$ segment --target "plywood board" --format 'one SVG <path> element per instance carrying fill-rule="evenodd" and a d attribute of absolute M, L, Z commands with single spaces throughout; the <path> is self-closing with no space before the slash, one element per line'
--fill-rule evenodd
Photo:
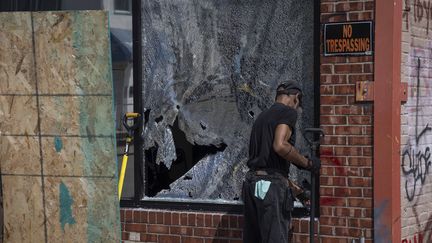
<path fill-rule="evenodd" d="M 0 13 L 0 159 L 4 205 L 4 242 L 120 242 L 119 206 L 117 194 L 116 155 L 108 23 L 107 14 L 102 11 Z"/>

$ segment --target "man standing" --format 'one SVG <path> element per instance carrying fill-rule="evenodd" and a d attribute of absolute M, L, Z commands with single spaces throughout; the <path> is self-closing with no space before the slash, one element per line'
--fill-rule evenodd
<path fill-rule="evenodd" d="M 282 243 L 290 242 L 291 214 L 294 199 L 288 178 L 290 165 L 292 163 L 300 168 L 316 172 L 320 167 L 320 162 L 318 158 L 308 159 L 300 154 L 294 146 L 294 130 L 297 119 L 297 108 L 301 105 L 302 91 L 295 81 L 287 81 L 277 86 L 275 103 L 269 109 L 262 112 L 254 122 L 251 133 L 249 149 L 249 158 L 247 165 L 250 169 L 246 176 L 243 186 L 244 214 L 244 221 L 243 242 L 248 243 Z"/>

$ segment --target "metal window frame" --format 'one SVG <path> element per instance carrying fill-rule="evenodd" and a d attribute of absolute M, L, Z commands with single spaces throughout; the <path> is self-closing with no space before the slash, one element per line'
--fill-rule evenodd
<path fill-rule="evenodd" d="M 135 193 L 133 198 L 122 199 L 120 202 L 120 207 L 125 208 L 136 208 L 159 209 L 188 211 L 187 210 L 211 212 L 243 213 L 243 204 L 229 204 L 192 202 L 182 202 L 162 200 L 143 200 L 145 192 L 144 176 L 146 172 L 142 162 L 144 153 L 143 148 L 143 140 L 141 136 L 142 132 L 142 126 L 140 126 L 134 137 L 134 164 L 135 168 L 134 181 L 134 191 Z M 141 43 L 142 37 L 142 19 L 141 13 L 142 9 L 141 0 L 132 0 L 132 21 L 133 43 L 133 93 L 134 111 L 143 111 L 142 100 L 142 53 L 142 47 Z M 313 39 L 314 47 L 314 71 L 313 75 L 314 79 L 314 105 L 315 127 L 319 127 L 320 123 L 320 37 L 321 32 L 320 23 L 320 0 L 314 0 L 314 35 Z M 307 215 L 307 210 L 302 208 L 298 208 L 293 211 L 293 217 L 301 217 Z M 315 215 L 319 218 L 319 183 L 317 183 L 315 188 L 317 201 Z M 316 175 L 316 181 L 319 181 L 319 175 Z"/>

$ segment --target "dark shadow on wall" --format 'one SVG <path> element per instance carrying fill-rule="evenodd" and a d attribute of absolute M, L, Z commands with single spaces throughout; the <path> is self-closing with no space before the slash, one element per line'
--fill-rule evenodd
<path fill-rule="evenodd" d="M 172 183 L 184 175 L 184 180 L 192 180 L 192 177 L 185 175 L 193 166 L 206 156 L 215 154 L 224 151 L 227 146 L 224 142 L 216 145 L 199 145 L 190 143 L 186 138 L 186 134 L 179 128 L 178 119 L 176 117 L 175 123 L 169 128 L 171 129 L 176 150 L 176 155 L 177 159 L 173 161 L 169 169 L 163 162 L 157 160 L 157 153 L 159 148 L 158 144 L 146 150 L 145 151 L 145 156 L 147 168 L 146 172 L 147 172 L 146 178 L 148 178 L 148 196 L 153 197 L 162 190 L 166 189 L 170 189 L 170 184 Z M 163 116 L 155 118 L 156 123 L 163 120 Z M 202 129 L 205 130 L 205 124 L 200 124 Z M 191 192 L 189 192 L 189 197 L 192 197 Z"/>

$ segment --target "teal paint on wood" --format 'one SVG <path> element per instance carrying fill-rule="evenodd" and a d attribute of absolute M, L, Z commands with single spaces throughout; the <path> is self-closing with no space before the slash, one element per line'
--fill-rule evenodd
<path fill-rule="evenodd" d="M 72 214 L 72 208 L 73 200 L 68 189 L 64 183 L 62 182 L 60 185 L 60 190 L 59 188 L 60 197 L 59 195 L 60 201 L 60 221 L 62 230 L 64 231 L 65 225 L 68 224 L 72 225 L 76 223 L 76 222 Z"/>
<path fill-rule="evenodd" d="M 54 143 L 56 151 L 56 152 L 60 152 L 62 150 L 63 146 L 62 139 L 60 137 L 56 136 L 54 139 Z"/>

